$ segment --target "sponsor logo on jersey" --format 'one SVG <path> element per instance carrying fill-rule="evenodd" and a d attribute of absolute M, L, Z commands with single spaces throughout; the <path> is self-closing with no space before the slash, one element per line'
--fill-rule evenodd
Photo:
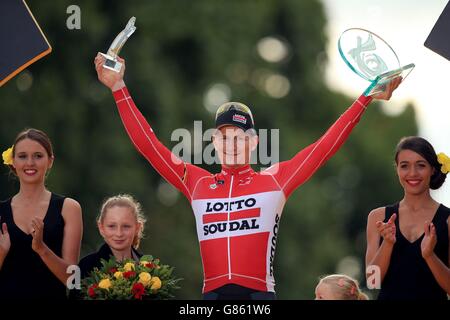
<path fill-rule="evenodd" d="M 275 222 L 272 232 L 273 230 L 273 235 L 271 239 L 270 246 L 271 244 L 270 255 L 270 276 L 273 276 L 274 262 L 274 258 L 276 246 L 277 236 L 279 227 L 279 223 L 280 219 L 279 215 L 277 214 L 275 218 Z"/>
<path fill-rule="evenodd" d="M 259 228 L 259 224 L 257 224 L 257 219 L 249 219 L 251 220 L 232 221 L 228 222 L 214 223 L 206 225 L 203 226 L 204 236 L 210 235 L 211 234 L 215 234 L 216 232 L 223 233 L 221 232 L 232 231 L 230 232 L 241 230 L 246 230 L 257 229 Z"/>
<path fill-rule="evenodd" d="M 247 198 L 249 199 L 244 199 L 233 201 L 225 201 L 207 202 L 206 207 L 206 213 L 217 212 L 232 211 L 250 208 L 254 207 L 256 204 L 256 199 L 254 198 Z"/>
<path fill-rule="evenodd" d="M 246 124 L 247 120 L 244 115 L 234 114 L 232 120 L 235 122 L 239 122 L 245 124 Z"/>
<path fill-rule="evenodd" d="M 203 228 L 204 236 L 230 231 L 231 232 L 241 230 L 250 230 L 259 228 L 258 219 L 261 209 L 256 207 L 256 199 L 252 197 L 250 198 L 231 201 L 210 201 L 206 202 L 206 209 L 202 219 L 204 224 Z"/>

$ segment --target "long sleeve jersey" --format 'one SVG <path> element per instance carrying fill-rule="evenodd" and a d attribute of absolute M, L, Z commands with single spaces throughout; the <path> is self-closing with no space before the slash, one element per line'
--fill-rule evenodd
<path fill-rule="evenodd" d="M 183 161 L 177 157 L 159 141 L 151 127 L 136 106 L 126 87 L 113 92 L 113 94 L 124 126 L 133 144 L 163 178 L 184 194 L 191 204 L 195 218 L 204 274 L 203 293 L 207 292 L 231 283 L 261 291 L 274 291 L 275 284 L 273 267 L 276 243 L 281 215 L 287 199 L 293 191 L 308 180 L 343 144 L 370 102 L 371 97 L 360 96 L 319 139 L 296 154 L 292 159 L 278 163 L 260 172 L 256 172 L 248 165 L 235 169 L 223 167 L 220 173 L 213 174 L 199 167 Z"/>

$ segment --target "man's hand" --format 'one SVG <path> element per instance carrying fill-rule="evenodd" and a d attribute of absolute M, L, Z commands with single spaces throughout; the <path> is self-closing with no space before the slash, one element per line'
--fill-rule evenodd
<path fill-rule="evenodd" d="M 383 92 L 378 93 L 372 96 L 374 99 L 385 100 L 389 100 L 391 97 L 394 90 L 399 86 L 402 81 L 402 79 L 401 77 L 397 77 L 395 78 L 387 84 L 387 87 L 385 91 Z"/>
<path fill-rule="evenodd" d="M 119 57 L 118 56 L 118 61 L 122 63 L 122 67 L 119 73 L 112 70 L 103 67 L 104 61 L 105 63 L 106 58 L 99 53 L 98 53 L 94 60 L 95 67 L 97 72 L 98 78 L 102 83 L 113 91 L 117 90 L 125 86 L 123 79 L 124 74 L 125 70 L 125 60 Z"/>

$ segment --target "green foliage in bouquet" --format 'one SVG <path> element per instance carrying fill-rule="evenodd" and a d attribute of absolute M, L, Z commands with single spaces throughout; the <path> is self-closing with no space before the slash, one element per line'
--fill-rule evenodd
<path fill-rule="evenodd" d="M 82 298 L 89 300 L 160 300 L 175 299 L 174 291 L 179 289 L 178 283 L 181 279 L 173 276 L 172 273 L 174 268 L 167 265 L 161 265 L 159 259 L 155 259 L 150 255 L 145 255 L 137 262 L 129 259 L 118 263 L 114 256 L 108 261 L 101 259 L 102 266 L 100 269 L 96 268 L 87 277 L 82 280 Z"/>

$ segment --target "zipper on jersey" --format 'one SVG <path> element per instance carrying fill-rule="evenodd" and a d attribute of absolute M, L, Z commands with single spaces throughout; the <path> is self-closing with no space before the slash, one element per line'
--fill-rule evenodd
<path fill-rule="evenodd" d="M 229 232 L 230 218 L 230 205 L 228 205 L 227 225 L 228 226 L 227 235 L 227 245 L 228 265 L 228 278 L 230 281 L 231 277 L 231 263 L 230 244 L 230 236 Z M 230 185 L 228 203 L 232 202 L 231 201 L 232 190 L 233 186 L 234 174 L 231 174 L 231 181 Z"/>

